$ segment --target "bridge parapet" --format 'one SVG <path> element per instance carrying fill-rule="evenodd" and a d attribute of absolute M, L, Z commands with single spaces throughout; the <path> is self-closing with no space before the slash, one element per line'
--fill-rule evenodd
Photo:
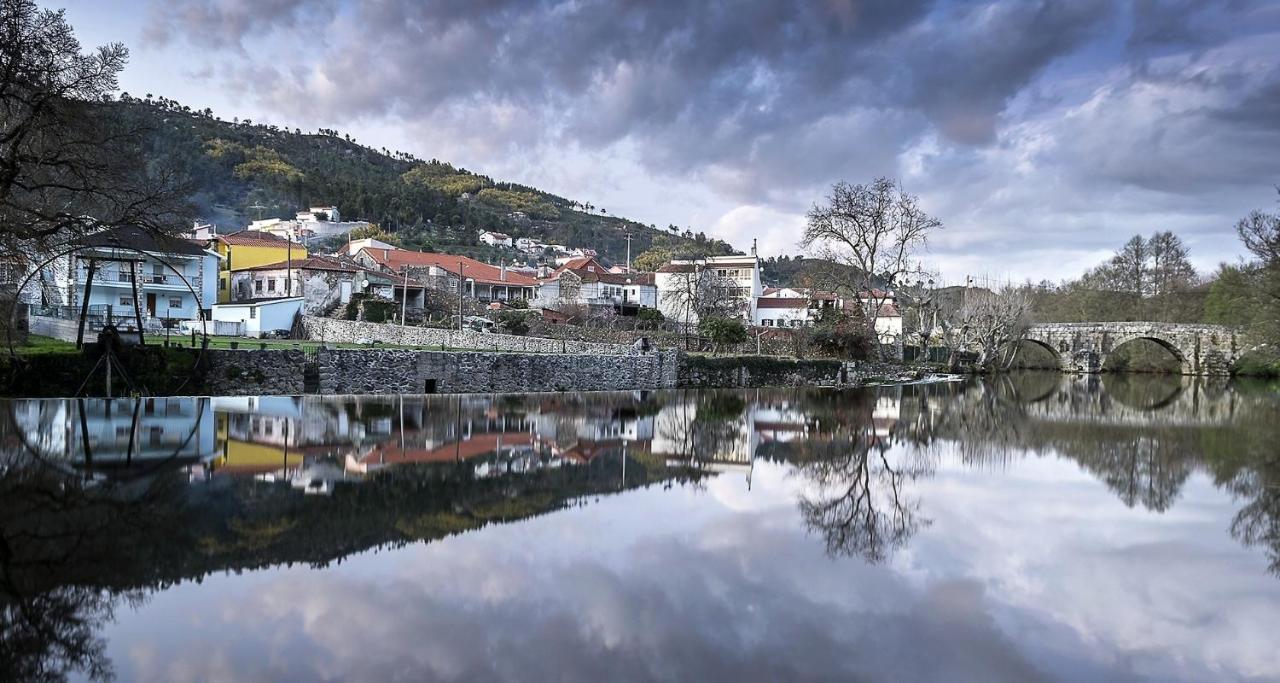
<path fill-rule="evenodd" d="M 1150 322 L 1105 322 L 1101 323 L 1043 323 L 1030 326 L 1025 339 L 1049 350 L 1055 355 L 1062 371 L 1072 373 L 1100 373 L 1110 353 L 1122 345 L 1140 339 L 1150 340 L 1162 346 L 1176 357 L 1186 375 L 1228 375 L 1239 354 L 1235 332 L 1227 326 Z"/>

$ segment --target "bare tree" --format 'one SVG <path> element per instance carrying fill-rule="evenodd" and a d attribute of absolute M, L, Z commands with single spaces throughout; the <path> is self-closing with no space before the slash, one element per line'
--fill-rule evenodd
<path fill-rule="evenodd" d="M 1237 223 L 1236 230 L 1244 246 L 1267 266 L 1272 266 L 1280 264 L 1280 214 L 1270 214 L 1256 210 Z M 1280 186 L 1276 189 L 1280 193 Z"/>
<path fill-rule="evenodd" d="M 812 250 L 817 257 L 850 267 L 853 282 L 834 283 L 833 288 L 862 302 L 868 325 L 874 330 L 877 317 L 890 295 L 883 289 L 897 286 L 919 271 L 917 252 L 925 247 L 930 233 L 942 227 L 942 223 L 921 209 L 916 196 L 905 193 L 894 181 L 881 177 L 867 185 L 851 185 L 844 181 L 836 182 L 823 205 L 813 205 L 800 247 Z M 883 360 L 883 349 L 877 344 L 877 352 Z"/>
<path fill-rule="evenodd" d="M 1030 299 L 1025 289 L 1007 287 L 999 291 L 979 290 L 971 291 L 959 307 L 941 311 L 941 324 L 946 342 L 951 350 L 950 365 L 954 368 L 958 363 L 959 352 L 976 351 L 978 355 L 975 365 L 980 371 L 1005 370 L 1013 363 L 1019 341 L 1024 338 L 1030 319 Z"/>
<path fill-rule="evenodd" d="M 738 317 L 742 315 L 742 300 L 732 291 L 736 286 L 730 279 L 719 277 L 713 270 L 691 264 L 686 270 L 669 274 L 667 284 L 661 293 L 660 306 L 666 316 L 681 326 L 688 347 L 689 334 L 701 320 L 711 317 Z"/>
<path fill-rule="evenodd" d="M 61 11 L 40 10 L 31 0 L 0 0 L 0 226 L 0 259 L 27 264 L 33 256 L 63 246 L 100 227 L 134 226 L 157 232 L 183 227 L 189 215 L 185 189 L 174 174 L 147 161 L 144 154 L 142 129 L 126 122 L 119 109 L 108 110 L 105 103 L 117 88 L 117 76 L 127 62 L 128 50 L 116 42 L 85 55 Z"/>

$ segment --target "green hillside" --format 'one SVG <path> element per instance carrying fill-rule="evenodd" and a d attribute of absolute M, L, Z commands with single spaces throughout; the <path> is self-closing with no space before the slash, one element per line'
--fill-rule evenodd
<path fill-rule="evenodd" d="M 312 205 L 337 205 L 344 220 L 368 220 L 399 236 L 406 246 L 488 256 L 499 256 L 475 242 L 478 228 L 575 247 L 592 247 L 614 262 L 625 260 L 627 231 L 631 231 L 633 256 L 655 247 L 683 255 L 733 253 L 730 245 L 673 225 L 665 229 L 606 214 L 602 209 L 522 185 L 508 183 L 435 159 L 424 161 L 408 153 L 367 147 L 333 129 L 305 132 L 242 120 L 222 121 L 209 110 L 197 111 L 165 98 L 141 99 L 123 93 L 118 101 L 103 103 L 104 115 L 126 117 L 144 126 L 153 159 L 171 163 L 189 178 L 198 216 L 224 229 L 237 228 L 258 217 L 292 218 L 295 211 Z M 524 212 L 524 220 L 508 217 L 515 212 Z"/>

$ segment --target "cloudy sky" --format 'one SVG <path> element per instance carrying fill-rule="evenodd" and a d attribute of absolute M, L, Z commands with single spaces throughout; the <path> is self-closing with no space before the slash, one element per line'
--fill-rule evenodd
<path fill-rule="evenodd" d="M 1178 0 L 1003 2 L 900 0 L 724 1 L 570 0 L 369 0 L 170 0 L 136 3 L 66 0 L 45 4 L 64 8 L 85 45 L 120 40 L 134 51 L 121 85 L 134 95 L 151 92 L 220 114 L 302 128 L 334 127 L 364 142 L 446 160 L 503 179 L 532 185 L 648 223 L 692 226 L 746 248 L 758 237 L 763 255 L 794 253 L 805 210 L 837 179 L 863 183 L 883 174 L 897 179 L 945 223 L 928 256 L 952 280 L 971 274 L 1033 279 L 1069 277 L 1107 256 L 1129 235 L 1168 229 L 1183 235 L 1202 270 L 1240 256 L 1231 225 L 1251 208 L 1275 209 L 1280 178 L 1280 4 L 1271 0 Z"/>

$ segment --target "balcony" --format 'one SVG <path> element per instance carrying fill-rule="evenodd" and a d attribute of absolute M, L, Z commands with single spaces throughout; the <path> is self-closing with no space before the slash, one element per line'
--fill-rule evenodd
<path fill-rule="evenodd" d="M 141 290 L 187 291 L 187 285 L 180 276 L 171 273 L 167 274 L 143 273 L 138 276 L 138 285 Z M 126 271 L 104 270 L 95 271 L 94 286 L 121 287 L 131 287 L 133 279 L 132 274 Z M 202 276 L 188 276 L 185 280 L 196 293 L 202 292 Z M 87 281 L 87 269 L 82 269 L 77 272 L 76 281 L 83 286 Z"/>

